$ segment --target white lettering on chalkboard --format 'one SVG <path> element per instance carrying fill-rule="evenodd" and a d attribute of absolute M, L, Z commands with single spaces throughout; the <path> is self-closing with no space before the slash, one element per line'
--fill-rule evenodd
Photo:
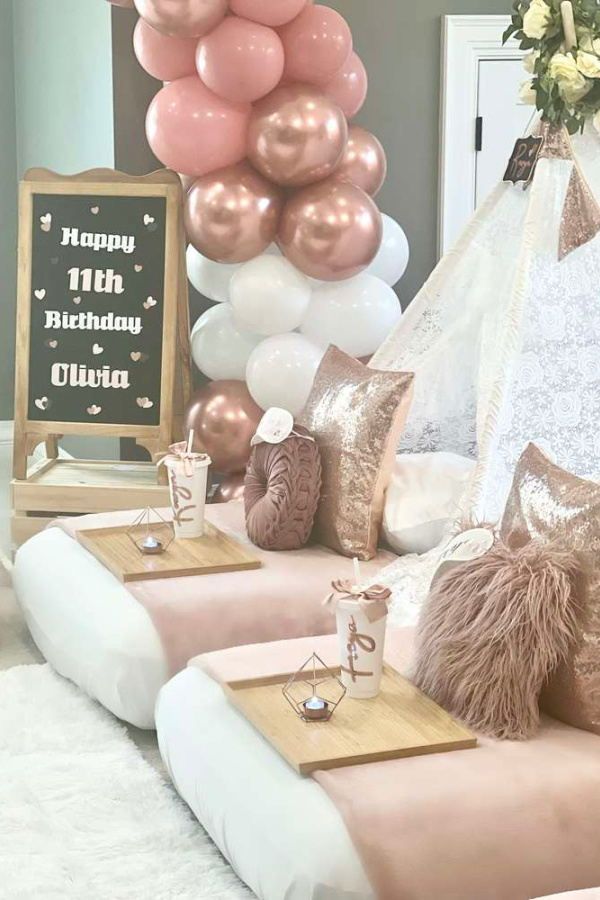
<path fill-rule="evenodd" d="M 112 312 L 100 315 L 91 312 L 71 313 L 54 310 L 45 310 L 45 329 L 83 330 L 92 331 L 117 331 L 128 332 L 133 335 L 139 335 L 143 329 L 141 317 L 116 315 Z"/>
<path fill-rule="evenodd" d="M 108 365 L 95 369 L 89 369 L 84 364 L 54 363 L 51 368 L 51 384 L 58 387 L 70 386 L 75 387 L 110 388 L 118 388 L 127 389 L 130 385 L 128 370 L 111 370 Z"/>
<path fill-rule="evenodd" d="M 99 233 L 81 232 L 78 228 L 72 227 L 63 227 L 61 245 L 64 246 L 85 247 L 97 251 L 113 252 L 119 250 L 127 254 L 133 253 L 136 247 L 135 240 L 135 236 L 120 235 Z"/>
<path fill-rule="evenodd" d="M 69 290 L 76 292 L 113 293 L 120 294 L 124 293 L 123 280 L 121 275 L 115 274 L 113 269 L 99 270 L 92 270 L 91 268 L 79 269 L 79 267 L 73 267 L 66 272 L 69 276 Z"/>

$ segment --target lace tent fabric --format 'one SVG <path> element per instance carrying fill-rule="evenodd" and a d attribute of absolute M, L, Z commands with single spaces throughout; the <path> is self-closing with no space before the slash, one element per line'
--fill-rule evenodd
<path fill-rule="evenodd" d="M 415 371 L 415 396 L 400 448 L 404 452 L 451 451 L 478 459 L 465 495 L 460 518 L 476 522 L 496 522 L 502 512 L 516 463 L 527 442 L 533 441 L 560 465 L 579 476 L 595 479 L 600 471 L 600 221 L 600 210 L 594 198 L 600 196 L 600 138 L 591 126 L 571 140 L 564 129 L 544 124 L 538 127 L 546 140 L 530 187 L 501 183 L 477 212 L 453 250 L 443 258 L 400 322 L 369 364 L 375 368 Z M 392 621 L 398 624 L 413 622 L 436 567 L 439 550 L 420 557 L 404 557 L 385 569 L 379 579 L 393 590 Z M 567 255 L 559 259 L 559 246 L 567 240 Z"/>

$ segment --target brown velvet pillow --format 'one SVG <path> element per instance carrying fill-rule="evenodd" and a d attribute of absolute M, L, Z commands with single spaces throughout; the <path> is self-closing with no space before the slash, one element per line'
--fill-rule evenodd
<path fill-rule="evenodd" d="M 390 479 L 396 451 L 412 398 L 413 373 L 399 372 L 384 372 L 371 369 L 331 345 L 325 355 L 317 372 L 311 393 L 300 420 L 319 443 L 323 472 L 323 484 L 316 522 L 315 539 L 343 555 L 368 560 L 375 556 L 383 515 L 385 491 Z"/>
<path fill-rule="evenodd" d="M 321 466 L 319 450 L 315 441 L 292 435 L 280 444 L 260 443 L 253 448 L 245 479 L 244 497 L 247 533 L 253 543 L 266 550 L 297 550 L 307 543 L 312 530 L 321 489 Z"/>
<path fill-rule="evenodd" d="M 418 634 L 416 667 L 413 678 L 415 684 L 442 706 L 482 733 L 505 739 L 523 739 L 532 735 L 539 725 L 539 695 L 549 674 L 566 655 L 574 639 L 577 625 L 577 591 L 578 561 L 574 555 L 536 541 L 514 552 L 499 541 L 481 558 L 458 564 L 435 580 L 422 612 Z"/>
<path fill-rule="evenodd" d="M 512 547 L 522 546 L 532 539 L 557 542 L 564 547 L 577 552 L 585 579 L 580 591 L 581 597 L 576 641 L 569 654 L 550 679 L 541 697 L 541 707 L 551 715 L 569 724 L 600 734 L 600 484 L 572 475 L 551 461 L 533 444 L 528 444 L 517 465 L 512 487 L 501 525 L 501 536 Z"/>

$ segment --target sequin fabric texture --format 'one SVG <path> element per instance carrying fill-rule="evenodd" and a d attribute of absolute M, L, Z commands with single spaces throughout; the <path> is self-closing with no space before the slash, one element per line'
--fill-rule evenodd
<path fill-rule="evenodd" d="M 552 677 L 542 695 L 542 707 L 551 715 L 569 724 L 600 734 L 600 484 L 572 475 L 553 463 L 534 444 L 529 444 L 517 464 L 512 488 L 501 525 L 501 537 L 512 546 L 518 546 L 532 538 L 558 542 L 577 553 L 581 561 L 582 573 L 580 624 L 578 640 L 569 657 Z"/>
<path fill-rule="evenodd" d="M 409 409 L 412 393 L 413 374 L 404 372 L 383 372 L 368 368 L 334 347 L 330 347 L 318 370 L 312 391 L 300 421 L 316 439 L 321 453 L 323 480 L 321 498 L 317 514 L 315 537 L 322 543 L 346 556 L 369 559 L 375 556 L 383 512 L 384 496 L 399 440 Z"/>

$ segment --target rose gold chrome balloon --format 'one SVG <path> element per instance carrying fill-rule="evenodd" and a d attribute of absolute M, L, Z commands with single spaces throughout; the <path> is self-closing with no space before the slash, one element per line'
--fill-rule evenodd
<path fill-rule="evenodd" d="M 281 221 L 278 242 L 287 259 L 306 275 L 325 281 L 336 281 L 352 277 L 367 267 L 374 259 L 380 246 L 382 238 L 382 218 L 373 200 L 363 191 L 354 185 L 339 181 L 334 177 L 299 191 L 286 203 Z"/>
<path fill-rule="evenodd" d="M 244 490 L 245 472 L 226 475 L 217 488 L 213 497 L 213 503 L 225 503 L 243 499 L 244 495 Z"/>
<path fill-rule="evenodd" d="M 359 187 L 372 197 L 376 195 L 382 187 L 387 171 L 387 164 L 385 152 L 380 142 L 373 134 L 358 126 L 350 126 L 348 140 L 341 162 L 335 172 L 335 178 L 340 180 L 349 182 Z"/>
<path fill-rule="evenodd" d="M 228 0 L 135 0 L 135 5 L 140 16 L 148 22 L 151 26 L 165 34 L 187 37 L 199 37 L 214 29 L 224 17 L 228 7 Z"/>
<path fill-rule="evenodd" d="M 209 453 L 215 470 L 227 474 L 239 472 L 245 469 L 251 450 L 250 442 L 264 413 L 251 397 L 244 381 L 224 380 L 210 383 L 196 391 L 186 409 L 184 418 L 185 434 L 192 428 L 195 434 L 194 450 Z"/>
<path fill-rule="evenodd" d="M 282 192 L 259 174 L 246 161 L 236 165 L 210 173 L 196 180 L 187 193 L 185 212 L 186 229 L 190 241 L 199 252 L 210 259 L 226 263 L 237 263 L 249 260 L 262 253 L 275 238 L 283 204 Z"/>
<path fill-rule="evenodd" d="M 348 131 L 346 119 L 340 108 L 316 88 L 301 84 L 282 85 L 254 105 L 251 116 L 248 137 L 248 157 L 257 169 L 270 180 L 284 186 L 303 186 L 325 178 L 334 172 L 342 156 L 346 143 Z"/>

